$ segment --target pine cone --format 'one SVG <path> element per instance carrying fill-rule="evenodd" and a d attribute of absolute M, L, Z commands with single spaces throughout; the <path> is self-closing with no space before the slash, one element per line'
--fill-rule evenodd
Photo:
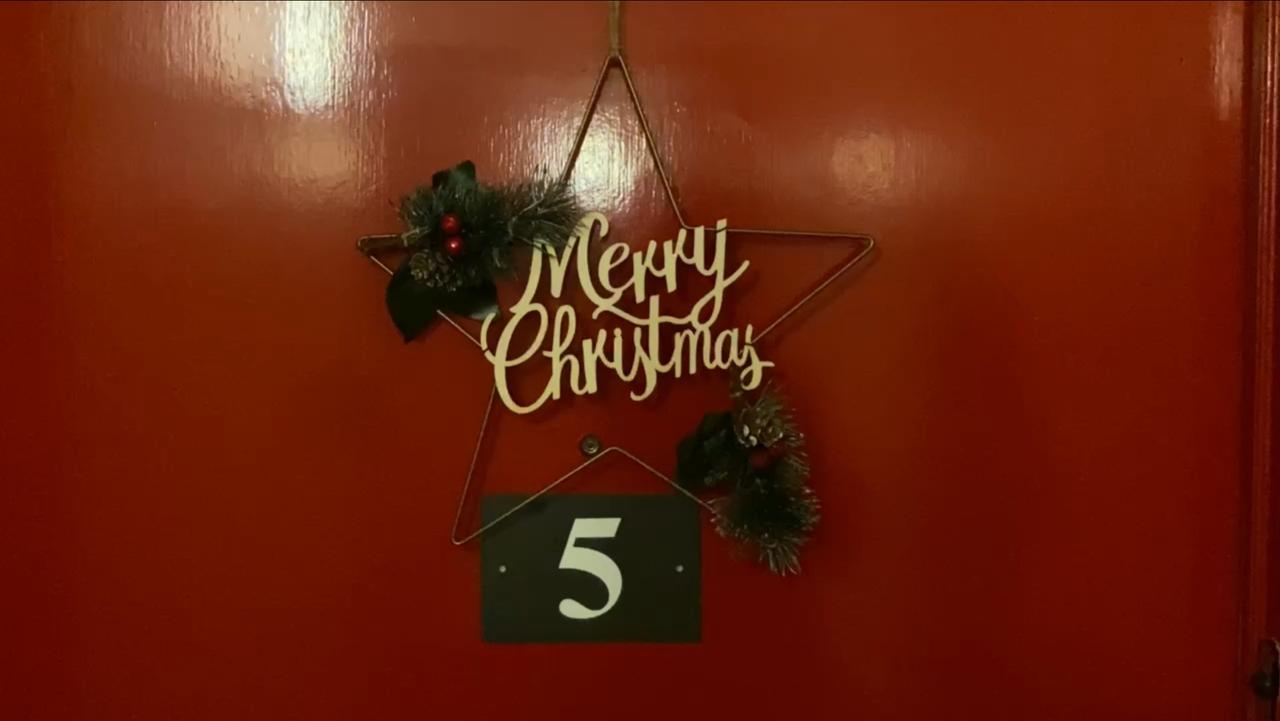
<path fill-rule="evenodd" d="M 415 280 L 429 287 L 446 292 L 451 292 L 457 290 L 464 284 L 462 279 L 448 256 L 434 249 L 428 249 L 415 253 L 410 260 L 410 272 Z"/>

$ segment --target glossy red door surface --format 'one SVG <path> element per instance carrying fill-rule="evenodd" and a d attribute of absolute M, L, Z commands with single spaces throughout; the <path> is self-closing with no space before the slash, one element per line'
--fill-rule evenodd
<path fill-rule="evenodd" d="M 0 7 L 3 166 L 4 410 L 0 415 L 4 646 L 0 715 L 7 719 L 795 718 L 800 719 L 1229 719 L 1243 708 L 1240 624 L 1244 535 L 1245 8 L 1238 3 L 1031 4 L 638 4 L 624 9 L 625 50 L 687 213 L 693 221 L 865 231 L 881 240 L 876 261 L 840 285 L 767 347 L 808 435 L 824 520 L 798 578 L 775 579 L 705 530 L 701 645 L 491 646 L 480 642 L 477 550 L 452 548 L 447 536 L 491 374 L 472 346 L 444 327 L 402 346 L 382 309 L 383 276 L 353 250 L 357 235 L 397 228 L 391 201 L 448 164 L 471 158 L 488 181 L 511 181 L 562 163 L 606 45 L 604 4 L 56 4 Z M 615 391 L 528 419 L 497 420 L 483 490 L 532 490 L 576 460 L 578 435 L 594 431 L 671 470 L 675 440 L 724 394 L 703 379 L 636 406 Z M 575 178 L 580 190 L 611 217 L 620 239 L 664 238 L 673 225 L 617 79 L 610 83 Z M 742 318 L 773 315 L 829 268 L 842 251 L 797 242 L 740 246 L 758 271 L 733 303 Z M 658 490 L 635 469 L 616 463 L 581 481 L 580 489 Z"/>

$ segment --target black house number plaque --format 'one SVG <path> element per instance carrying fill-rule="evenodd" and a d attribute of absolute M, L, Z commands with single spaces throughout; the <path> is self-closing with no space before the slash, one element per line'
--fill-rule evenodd
<path fill-rule="evenodd" d="M 700 522 L 697 506 L 679 495 L 571 495 L 548 495 L 485 534 L 482 546 L 482 629 L 484 641 L 498 643 L 619 642 L 698 642 L 700 638 Z M 484 497 L 481 514 L 487 523 L 526 498 L 515 494 Z"/>

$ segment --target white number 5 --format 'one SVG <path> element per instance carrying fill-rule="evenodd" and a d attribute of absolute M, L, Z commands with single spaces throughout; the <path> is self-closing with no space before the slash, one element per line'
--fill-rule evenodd
<path fill-rule="evenodd" d="M 622 576 L 619 567 L 608 555 L 594 549 L 576 546 L 575 541 L 580 538 L 612 538 L 616 535 L 621 518 L 579 518 L 574 520 L 558 568 L 583 571 L 600 579 L 605 585 L 608 595 L 606 603 L 600 609 L 592 609 L 573 599 L 567 598 L 560 600 L 559 612 L 569 619 L 584 620 L 596 618 L 608 612 L 617 602 L 622 590 Z"/>

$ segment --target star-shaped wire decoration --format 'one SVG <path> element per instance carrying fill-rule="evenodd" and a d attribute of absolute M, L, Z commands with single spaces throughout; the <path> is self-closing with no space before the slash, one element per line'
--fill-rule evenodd
<path fill-rule="evenodd" d="M 592 435 L 583 439 L 582 450 L 588 458 L 500 515 L 470 531 L 460 534 L 462 519 L 472 487 L 497 397 L 497 388 L 493 385 L 484 411 L 451 532 L 451 543 L 459 546 L 476 539 L 577 475 L 609 456 L 619 456 L 633 462 L 697 504 L 714 516 L 717 512 L 713 505 L 685 489 L 655 467 L 622 446 L 612 444 L 603 448 Z M 665 196 L 681 228 L 692 232 L 695 227 L 686 220 L 665 167 L 621 48 L 619 0 L 610 2 L 609 29 L 610 46 L 580 121 L 571 150 L 559 179 L 564 184 L 572 175 L 610 72 L 615 69 L 620 72 L 645 141 L 647 151 L 657 170 Z M 764 327 L 754 340 L 760 341 L 844 275 L 870 256 L 876 245 L 873 236 L 862 233 L 728 227 L 726 231 L 729 236 L 799 237 L 852 244 L 854 248 L 838 265 L 800 298 Z M 376 257 L 374 249 L 379 239 L 399 236 L 372 235 L 361 238 L 356 247 L 374 264 L 391 276 L 393 270 Z M 437 314 L 479 348 L 484 349 L 480 339 L 444 312 L 437 309 Z"/>

